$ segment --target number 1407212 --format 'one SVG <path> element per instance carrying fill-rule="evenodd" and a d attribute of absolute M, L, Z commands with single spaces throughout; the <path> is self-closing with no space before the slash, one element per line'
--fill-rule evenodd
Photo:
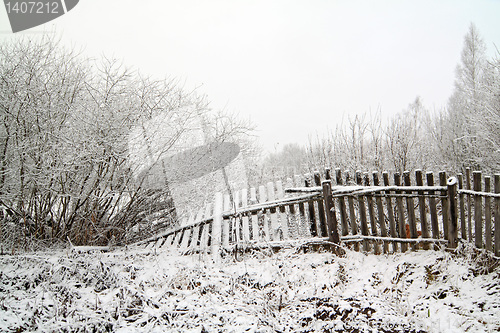
<path fill-rule="evenodd" d="M 59 14 L 64 12 L 63 8 L 61 8 L 60 3 L 56 1 L 43 2 L 39 1 L 12 1 L 4 3 L 8 14 L 12 13 L 19 14 Z"/>

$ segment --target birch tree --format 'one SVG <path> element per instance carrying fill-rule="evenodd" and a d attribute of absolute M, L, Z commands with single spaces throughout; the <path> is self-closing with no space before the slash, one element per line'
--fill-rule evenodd
<path fill-rule="evenodd" d="M 477 136 L 482 124 L 476 121 L 484 117 L 486 95 L 484 82 L 485 78 L 485 72 L 486 58 L 485 54 L 486 48 L 484 43 L 475 25 L 471 24 L 468 32 L 465 36 L 461 57 L 461 62 L 457 67 L 455 77 L 455 87 L 453 95 L 450 98 L 448 106 L 448 125 L 450 136 L 450 140 L 448 144 L 449 158 L 453 160 L 457 168 L 471 167 L 475 169 L 479 169 L 483 167 L 483 155 L 488 152 L 481 149 L 481 138 Z"/>

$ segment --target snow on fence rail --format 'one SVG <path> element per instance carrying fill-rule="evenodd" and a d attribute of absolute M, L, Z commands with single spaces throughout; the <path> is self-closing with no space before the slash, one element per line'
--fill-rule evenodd
<path fill-rule="evenodd" d="M 342 243 L 356 250 L 371 251 L 378 253 L 402 252 L 419 248 L 428 249 L 441 246 L 456 247 L 459 238 L 473 242 L 477 248 L 485 248 L 500 256 L 500 175 L 494 175 L 494 192 L 491 192 L 491 177 L 484 177 L 484 189 L 481 172 L 473 172 L 471 189 L 470 169 L 467 169 L 465 177 L 461 174 L 448 179 L 445 172 L 438 173 L 438 186 L 434 180 L 434 173 L 428 172 L 424 175 L 421 170 L 417 170 L 413 181 L 409 172 L 394 173 L 392 185 L 388 172 L 383 172 L 380 180 L 378 172 L 370 173 L 357 171 L 352 179 L 348 172 L 343 173 L 336 168 L 334 178 L 328 168 L 322 181 L 319 171 L 312 175 L 298 176 L 287 180 L 285 190 L 283 182 L 279 181 L 255 188 L 245 189 L 229 194 L 216 193 L 214 204 L 207 206 L 177 227 L 137 243 L 152 248 L 175 246 L 185 253 L 202 252 L 219 253 L 221 249 L 226 250 L 249 247 L 272 247 L 295 246 L 300 243 L 331 242 L 338 244 Z"/>

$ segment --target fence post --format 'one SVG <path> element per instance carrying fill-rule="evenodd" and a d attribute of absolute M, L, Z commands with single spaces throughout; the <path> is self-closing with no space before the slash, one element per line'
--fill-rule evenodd
<path fill-rule="evenodd" d="M 325 209 L 324 205 L 322 201 L 318 201 L 318 211 L 320 227 L 321 225 L 325 226 L 327 223 L 327 221 L 325 221 L 325 214 L 328 215 L 328 213 Z M 314 182 L 316 186 L 322 186 L 320 174 L 317 170 L 314 174 Z M 327 230 L 327 226 L 325 227 L 321 227 L 323 232 L 323 228 Z"/>
<path fill-rule="evenodd" d="M 406 227 L 405 216 L 404 211 L 403 200 L 401 196 L 396 196 L 397 219 L 397 226 L 400 239 L 401 238 L 406 238 L 406 230 L 405 225 Z M 395 186 L 401 186 L 401 176 L 399 172 L 395 172 L 394 175 L 394 182 Z M 403 242 L 401 245 L 401 252 L 406 252 L 408 249 L 408 244 Z M 401 191 L 395 191 L 398 195 L 402 193 Z"/>
<path fill-rule="evenodd" d="M 252 228 L 252 232 L 251 239 L 256 242 L 259 241 L 260 234 L 259 231 L 258 214 L 254 211 L 249 217 L 251 221 Z M 250 187 L 250 204 L 253 205 L 258 203 L 257 199 L 256 190 L 253 186 L 251 189 Z"/>
<path fill-rule="evenodd" d="M 356 218 L 354 202 L 354 200 L 353 196 L 349 196 L 347 197 L 349 208 L 349 214 L 350 218 L 352 235 L 357 235 L 358 233 L 358 226 Z M 350 184 L 350 176 L 349 171 L 345 170 L 345 184 L 348 185 Z M 354 249 L 355 251 L 359 251 L 359 243 L 355 241 L 354 245 Z"/>
<path fill-rule="evenodd" d="M 468 238 L 469 242 L 472 242 L 472 212 L 471 195 L 467 193 L 466 199 L 467 197 L 467 216 L 468 222 L 467 226 L 468 228 Z M 466 172 L 465 174 L 466 180 L 465 182 L 466 190 L 471 190 L 471 183 L 470 168 L 466 168 Z"/>
<path fill-rule="evenodd" d="M 358 202 L 358 206 L 360 218 L 360 224 L 361 234 L 364 236 L 368 236 L 368 231 L 367 218 L 365 208 L 365 203 L 364 198 L 361 194 L 357 198 Z M 362 185 L 362 175 L 360 170 L 356 171 L 356 184 L 360 186 Z M 370 244 L 366 238 L 363 242 L 363 250 L 367 252 L 370 251 Z"/>
<path fill-rule="evenodd" d="M 439 239 L 439 225 L 437 211 L 436 201 L 434 197 L 435 193 L 435 191 L 429 191 L 429 205 L 430 215 L 432 234 L 432 238 L 437 239 L 435 240 Z M 433 172 L 428 172 L 426 173 L 427 185 L 430 186 L 434 186 L 434 176 Z M 438 249 L 438 245 L 434 243 L 434 249 Z"/>
<path fill-rule="evenodd" d="M 474 206 L 475 238 L 475 246 L 479 249 L 483 247 L 482 219 L 482 199 L 480 195 L 474 195 Z M 482 188 L 482 183 L 481 185 L 482 177 L 482 173 L 479 171 L 473 171 L 473 190 L 476 192 L 481 192 Z"/>
<path fill-rule="evenodd" d="M 270 211 L 270 216 L 271 226 L 270 235 L 272 240 L 280 240 L 280 234 L 279 229 L 280 231 L 276 208 L 272 208 L 268 211 Z M 268 198 L 269 201 L 273 201 L 275 200 L 275 196 L 274 183 L 272 182 L 268 182 L 267 186 Z"/>
<path fill-rule="evenodd" d="M 368 211 L 370 219 L 371 235 L 372 236 L 378 236 L 377 228 L 373 203 L 373 197 L 370 193 L 366 197 L 366 199 L 368 207 Z M 364 186 L 369 187 L 370 185 L 369 175 L 368 172 L 364 172 L 366 173 L 363 173 L 363 178 Z M 380 247 L 378 242 L 374 240 L 374 253 L 376 254 L 380 254 Z"/>
<path fill-rule="evenodd" d="M 312 236 L 315 237 L 318 235 L 318 229 L 316 223 L 314 204 L 314 200 L 312 200 L 308 202 L 308 214 L 310 225 L 310 231 Z M 323 237 L 327 235 L 327 232 L 325 227 L 323 223 L 320 223 L 320 228 L 321 236 Z M 311 187 L 311 183 L 310 179 L 306 179 L 305 182 L 305 187 Z"/>
<path fill-rule="evenodd" d="M 459 209 L 460 213 L 461 227 L 461 238 L 464 240 L 468 239 L 467 238 L 467 227 L 465 213 L 464 194 L 460 192 L 459 197 L 459 204 L 460 208 Z M 464 188 L 463 180 L 463 176 L 460 172 L 457 176 L 458 178 L 458 186 L 459 190 Z"/>
<path fill-rule="evenodd" d="M 322 181 L 323 192 L 325 207 L 326 216 L 328 227 L 328 231 L 329 241 L 336 244 L 340 244 L 340 239 L 339 235 L 335 209 L 333 202 L 332 192 L 331 187 L 331 181 Z"/>
<path fill-rule="evenodd" d="M 456 196 L 457 190 L 457 179 L 454 177 L 450 177 L 447 182 L 449 205 L 449 223 L 448 230 L 449 234 L 448 239 L 448 248 L 456 248 L 458 240 L 458 234 L 457 221 L 458 223 L 457 206 Z"/>
<path fill-rule="evenodd" d="M 231 240 L 230 233 L 230 224 L 232 223 L 231 219 L 227 219 L 222 221 L 222 225 L 221 229 L 223 241 L 223 246 L 228 249 Z M 231 210 L 231 198 L 229 193 L 224 195 L 224 200 L 223 209 L 226 213 L 227 212 Z"/>
<path fill-rule="evenodd" d="M 449 222 L 449 204 L 447 195 L 447 191 L 442 191 L 442 196 L 443 196 L 441 200 L 442 205 L 442 209 L 443 235 L 446 240 L 448 240 L 449 236 L 449 232 L 448 228 Z M 445 186 L 447 185 L 447 181 L 446 172 L 444 171 L 440 171 L 439 174 L 440 186 Z"/>
<path fill-rule="evenodd" d="M 492 251 L 492 242 L 491 211 L 491 199 L 489 196 L 485 196 L 484 201 L 484 212 L 485 222 L 484 226 L 485 230 L 485 247 L 488 251 Z M 485 175 L 484 180 L 484 192 L 491 192 L 491 177 Z"/>
<path fill-rule="evenodd" d="M 500 199 L 499 197 L 495 197 L 495 203 L 494 207 L 495 213 L 494 212 L 495 218 L 495 226 L 494 237 L 495 241 L 494 248 L 495 254 L 496 256 L 500 256 Z M 500 193 L 500 174 L 495 174 L 494 177 L 494 192 L 496 193 Z"/>
<path fill-rule="evenodd" d="M 329 168 L 325 168 L 325 179 L 327 180 L 331 180 L 332 178 L 331 173 L 331 169 Z"/>
<path fill-rule="evenodd" d="M 218 191 L 215 196 L 215 202 L 213 216 L 212 233 L 211 237 L 212 247 L 212 252 L 213 258 L 215 262 L 219 262 L 220 260 L 221 237 L 222 227 L 223 200 L 223 195 Z"/>
<path fill-rule="evenodd" d="M 338 200 L 339 200 L 340 210 L 341 221 L 342 229 L 342 235 L 344 236 L 348 235 L 349 231 L 349 227 L 348 223 L 346 205 L 344 197 L 339 197 Z M 336 181 L 337 185 L 342 185 L 342 178 L 341 169 L 337 167 L 336 172 Z"/>

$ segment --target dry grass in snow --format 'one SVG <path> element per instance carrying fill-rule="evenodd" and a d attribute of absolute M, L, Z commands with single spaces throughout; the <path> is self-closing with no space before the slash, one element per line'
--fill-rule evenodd
<path fill-rule="evenodd" d="M 0 331 L 11 332 L 33 331 L 48 332 L 256 332 L 479 332 L 500 331 L 500 271 L 487 255 L 463 246 L 454 255 L 443 251 L 423 251 L 385 256 L 348 251 L 345 257 L 340 258 L 326 252 L 301 254 L 291 249 L 270 255 L 260 252 L 247 253 L 236 260 L 233 256 L 224 257 L 221 263 L 214 263 L 209 255 L 181 256 L 172 251 L 153 253 L 138 249 L 119 249 L 112 252 L 78 254 L 67 250 L 0 257 Z"/>

